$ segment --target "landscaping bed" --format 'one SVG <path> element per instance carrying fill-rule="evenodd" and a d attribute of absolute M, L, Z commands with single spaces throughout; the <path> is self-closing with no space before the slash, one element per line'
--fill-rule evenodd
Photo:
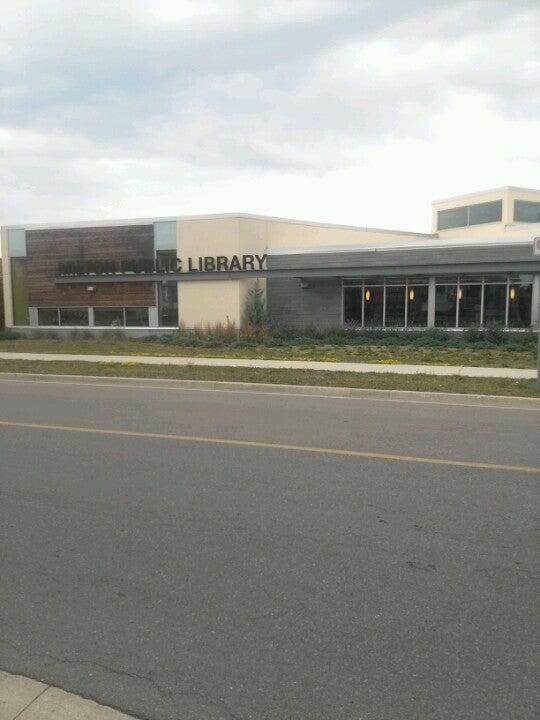
<path fill-rule="evenodd" d="M 121 331 L 104 331 L 100 337 L 84 330 L 72 330 L 68 336 L 56 337 L 39 334 L 34 337 L 20 336 L 8 331 L 0 333 L 0 351 L 15 352 L 117 355 L 140 355 L 283 360 L 384 363 L 393 364 L 462 365 L 480 367 L 535 368 L 536 364 L 537 341 L 534 333 L 504 333 L 499 330 L 454 333 L 435 330 L 420 332 L 363 332 L 339 330 L 329 333 L 305 332 L 301 335 L 290 333 L 253 333 L 246 335 L 231 333 L 180 332 L 156 337 L 130 339 Z"/>

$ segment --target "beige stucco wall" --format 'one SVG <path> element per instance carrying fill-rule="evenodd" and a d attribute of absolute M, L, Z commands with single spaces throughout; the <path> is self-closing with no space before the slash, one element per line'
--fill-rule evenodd
<path fill-rule="evenodd" d="M 179 220 L 177 230 L 177 248 L 186 268 L 187 257 L 211 256 L 224 255 L 228 256 L 257 253 L 263 255 L 266 251 L 266 228 L 262 221 L 238 218 L 229 218 Z M 203 281 L 179 283 L 179 312 L 180 322 L 188 328 L 231 322 L 240 327 L 244 321 L 245 299 L 248 291 L 254 281 L 243 280 L 239 281 Z"/>
<path fill-rule="evenodd" d="M 188 257 L 227 255 L 264 254 L 270 249 L 326 246 L 383 244 L 412 241 L 427 238 L 420 234 L 321 226 L 312 224 L 259 218 L 224 218 L 179 220 L 177 224 L 177 249 L 186 269 Z M 179 283 L 179 310 L 180 322 L 188 328 L 219 323 L 233 322 L 240 327 L 245 319 L 246 297 L 255 280 L 241 280 L 236 281 L 203 281 Z M 266 281 L 259 281 L 264 290 Z"/>

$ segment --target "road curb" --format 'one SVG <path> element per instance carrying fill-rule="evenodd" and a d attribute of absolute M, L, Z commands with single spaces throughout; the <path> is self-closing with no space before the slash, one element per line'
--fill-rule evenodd
<path fill-rule="evenodd" d="M 357 373 L 362 374 L 369 373 L 405 375 L 428 375 L 444 377 L 451 376 L 483 378 L 536 379 L 536 370 L 530 369 L 437 365 L 420 365 L 346 362 L 281 360 L 271 360 L 236 358 L 187 357 L 179 356 L 107 355 L 84 354 L 0 352 L 0 359 L 5 360 L 47 361 L 66 362 L 114 363 L 161 366 L 202 367 L 225 367 L 240 368 L 306 370 L 330 372 Z"/>
<path fill-rule="evenodd" d="M 65 374 L 0 372 L 0 378 L 6 379 L 10 378 L 44 382 L 75 381 L 79 384 L 95 384 L 97 380 L 101 384 L 118 385 L 122 384 L 170 388 L 212 391 L 256 393 L 274 395 L 290 395 L 352 399 L 373 399 L 401 401 L 430 404 L 438 403 L 462 405 L 467 404 L 540 410 L 540 399 L 515 396 L 506 396 L 398 390 L 391 390 L 325 386 L 315 386 L 245 382 L 168 379 L 115 377 L 94 375 L 77 375 Z"/>

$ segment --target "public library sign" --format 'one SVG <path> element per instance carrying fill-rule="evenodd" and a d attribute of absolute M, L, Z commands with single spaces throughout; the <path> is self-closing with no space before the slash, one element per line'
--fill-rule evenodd
<path fill-rule="evenodd" d="M 240 272 L 266 270 L 267 255 L 249 254 L 227 256 L 223 255 L 211 256 L 188 257 L 185 262 L 178 258 L 159 258 L 155 259 L 145 258 L 119 260 L 61 261 L 58 265 L 58 277 L 79 277 L 84 276 L 138 274 L 193 273 Z"/>

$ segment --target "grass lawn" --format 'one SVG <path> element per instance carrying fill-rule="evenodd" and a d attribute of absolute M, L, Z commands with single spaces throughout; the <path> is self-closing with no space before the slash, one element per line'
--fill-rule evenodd
<path fill-rule="evenodd" d="M 540 393 L 536 392 L 534 380 L 516 380 L 493 378 L 441 377 L 426 375 L 406 375 L 295 370 L 281 369 L 232 368 L 154 366 L 145 366 L 123 363 L 105 363 L 49 361 L 0 360 L 0 372 L 36 373 L 117 377 L 199 380 L 320 386 L 458 393 L 531 397 L 540 398 Z"/>
<path fill-rule="evenodd" d="M 270 347 L 263 345 L 255 345 L 247 347 L 235 347 L 228 345 L 221 347 L 205 347 L 159 342 L 140 342 L 110 337 L 105 339 L 42 339 L 22 338 L 11 340 L 0 340 L 0 351 L 6 352 L 61 353 L 115 355 L 137 355 L 271 359 L 312 360 L 342 362 L 364 362 L 397 364 L 462 365 L 480 367 L 536 368 L 536 348 L 532 346 L 521 349 L 507 349 L 503 346 L 490 348 L 458 347 L 430 347 L 406 345 L 305 345 L 293 344 L 281 347 Z"/>

